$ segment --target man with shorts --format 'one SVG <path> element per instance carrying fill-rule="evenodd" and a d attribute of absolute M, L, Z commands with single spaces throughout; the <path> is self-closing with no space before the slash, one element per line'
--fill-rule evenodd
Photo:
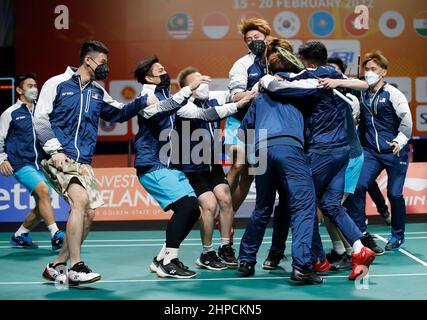
<path fill-rule="evenodd" d="M 12 237 L 10 242 L 14 246 L 26 248 L 38 248 L 29 235 L 29 232 L 37 226 L 42 218 L 51 234 L 51 240 L 52 250 L 57 250 L 62 247 L 64 238 L 64 233 L 59 230 L 55 222 L 55 218 L 51 202 L 50 187 L 41 169 L 40 162 L 45 156 L 43 151 L 37 141 L 33 125 L 33 115 L 38 94 L 36 79 L 36 75 L 29 73 L 17 77 L 15 83 L 16 87 L 16 91 L 19 96 L 17 103 L 10 107 L 1 115 L 0 122 L 0 173 L 5 176 L 9 176 L 13 174 L 18 181 L 27 188 L 34 197 L 36 201 L 36 205 L 27 216 L 24 222 Z"/>
<path fill-rule="evenodd" d="M 182 150 L 187 150 L 192 156 L 196 146 L 200 146 L 201 143 L 210 145 L 208 155 L 197 153 L 204 159 L 210 159 L 201 163 L 191 157 L 185 162 L 181 162 L 180 169 L 184 172 L 196 194 L 202 211 L 200 220 L 203 251 L 196 262 L 199 266 L 211 270 L 223 270 L 229 267 L 237 267 L 237 263 L 230 239 L 230 234 L 234 218 L 231 200 L 231 192 L 222 167 L 218 162 L 219 156 L 215 152 L 221 152 L 221 148 L 217 147 L 222 145 L 218 133 L 220 121 L 207 122 L 199 119 L 189 119 L 178 117 L 177 128 L 180 135 Z M 229 91 L 209 91 L 209 84 L 202 84 L 194 93 L 189 103 L 193 103 L 198 107 L 208 110 L 217 106 L 225 105 L 229 96 Z M 187 86 L 193 81 L 202 76 L 197 68 L 189 67 L 182 70 L 178 75 L 178 82 L 181 88 Z M 212 242 L 217 206 L 219 206 L 219 215 L 221 239 L 218 256 L 213 248 Z M 236 103 L 238 108 L 243 107 L 252 97 L 246 96 Z M 195 133 L 203 131 L 204 135 L 200 137 L 202 141 L 193 141 L 190 137 Z"/>
<path fill-rule="evenodd" d="M 81 259 L 81 245 L 89 231 L 91 223 L 95 215 L 95 209 L 103 205 L 102 197 L 97 189 L 97 182 L 91 166 L 97 138 L 99 118 L 112 122 L 121 122 L 129 120 L 140 112 L 146 117 L 154 116 L 159 112 L 180 107 L 180 104 L 172 99 L 162 104 L 145 95 L 140 97 L 125 105 L 112 99 L 102 86 L 93 80 L 105 80 L 109 74 L 108 59 L 109 49 L 102 43 L 98 41 L 85 41 L 80 50 L 80 65 L 78 69 L 70 67 L 62 74 L 49 79 L 42 88 L 35 115 L 35 129 L 45 152 L 49 155 L 51 159 L 42 161 L 42 167 L 55 190 L 62 195 L 70 205 L 71 209 L 67 225 L 66 241 L 59 255 L 54 263 L 48 264 L 43 273 L 43 277 L 54 282 L 58 276 L 66 277 L 70 285 L 86 284 L 100 280 L 101 276 L 93 272 Z M 70 259 L 70 268 L 68 274 L 65 266 Z"/>

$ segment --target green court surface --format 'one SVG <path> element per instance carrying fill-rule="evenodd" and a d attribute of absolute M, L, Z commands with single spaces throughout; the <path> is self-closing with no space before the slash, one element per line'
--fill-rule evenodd
<path fill-rule="evenodd" d="M 271 229 L 267 230 L 265 238 L 258 255 L 258 262 L 255 275 L 249 278 L 240 278 L 236 270 L 214 271 L 202 270 L 195 265 L 195 261 L 200 253 L 201 247 L 198 230 L 193 230 L 181 247 L 180 256 L 182 261 L 198 272 L 198 277 L 188 280 L 162 279 L 149 272 L 149 263 L 163 244 L 164 231 L 132 231 L 92 232 L 85 242 L 82 250 L 84 261 L 96 272 L 102 274 L 102 280 L 90 285 L 72 288 L 65 288 L 43 281 L 41 274 L 46 264 L 53 261 L 56 254 L 50 251 L 50 240 L 47 232 L 33 233 L 33 239 L 40 245 L 40 249 L 30 250 L 11 248 L 8 242 L 11 234 L 0 232 L 0 299 L 22 299 L 26 300 L 53 299 L 108 299 L 121 300 L 125 299 L 162 300 L 226 300 L 255 299 L 259 300 L 318 299 L 361 299 L 365 300 L 378 299 L 427 299 L 427 224 L 418 223 L 407 225 L 406 242 L 401 251 L 389 252 L 377 258 L 370 269 L 369 278 L 361 282 L 352 282 L 347 279 L 349 272 L 331 272 L 324 277 L 324 284 L 315 286 L 295 286 L 289 279 L 291 269 L 289 255 L 290 242 L 288 240 L 286 254 L 289 259 L 283 261 L 279 270 L 269 272 L 262 269 L 261 265 L 267 253 L 271 240 Z M 384 226 L 370 226 L 368 231 L 381 237 L 377 242 L 383 246 L 390 229 Z M 321 232 L 325 250 L 329 251 L 331 244 L 323 226 Z M 237 250 L 243 230 L 236 230 L 235 247 Z M 218 246 L 218 237 L 213 243 Z M 215 237 L 219 236 L 216 230 Z"/>

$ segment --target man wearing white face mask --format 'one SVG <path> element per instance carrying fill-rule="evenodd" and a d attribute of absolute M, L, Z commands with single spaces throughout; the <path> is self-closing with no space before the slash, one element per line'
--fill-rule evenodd
<path fill-rule="evenodd" d="M 26 248 L 38 248 L 29 235 L 30 231 L 35 228 L 43 218 L 51 234 L 52 250 L 59 250 L 62 246 L 64 237 L 64 233 L 58 229 L 51 204 L 50 188 L 45 177 L 40 168 L 40 162 L 44 157 L 44 153 L 37 142 L 33 127 L 33 114 L 38 94 L 36 80 L 36 76 L 31 73 L 16 77 L 16 92 L 19 96 L 17 103 L 10 107 L 1 115 L 0 122 L 0 173 L 5 176 L 14 175 L 17 180 L 26 187 L 35 198 L 36 202 L 36 207 L 30 211 L 24 222 L 18 230 L 12 237 L 10 242 L 14 246 Z"/>
<path fill-rule="evenodd" d="M 185 111 L 188 107 L 184 107 L 177 112 L 178 117 L 177 126 L 180 135 L 182 150 L 188 150 L 192 156 L 197 147 L 201 145 L 206 146 L 201 153 L 197 151 L 196 155 L 204 159 L 201 163 L 192 157 L 186 161 L 180 161 L 179 169 L 185 173 L 198 198 L 198 202 L 202 210 L 201 219 L 201 234 L 203 251 L 195 263 L 199 266 L 210 270 L 223 270 L 229 267 L 237 267 L 237 261 L 230 240 L 230 234 L 234 218 L 230 188 L 220 162 L 220 158 L 222 139 L 218 133 L 220 128 L 220 119 L 227 115 L 223 112 L 211 121 L 193 118 Z M 212 111 L 216 108 L 229 109 L 233 113 L 247 104 L 255 94 L 246 96 L 236 103 L 227 103 L 230 97 L 229 91 L 209 91 L 209 84 L 202 84 L 193 93 L 193 98 L 188 102 L 203 110 Z M 202 76 L 196 68 L 189 67 L 182 70 L 178 76 L 179 86 L 183 88 L 196 79 Z M 217 256 L 212 244 L 213 233 L 217 206 L 219 206 L 219 213 L 221 241 Z M 197 132 L 203 132 L 198 141 L 190 139 Z"/>
<path fill-rule="evenodd" d="M 374 51 L 366 54 L 362 65 L 365 70 L 365 78 L 370 88 L 362 94 L 359 133 L 361 143 L 363 147 L 365 160 L 355 193 L 346 201 L 345 206 L 361 231 L 366 233 L 365 212 L 366 191 L 371 182 L 375 180 L 383 169 L 387 171 L 388 179 L 387 194 L 391 207 L 391 235 L 385 248 L 387 250 L 398 250 L 404 242 L 404 235 L 406 214 L 405 203 L 402 193 L 409 162 L 409 149 L 408 142 L 411 137 L 412 129 L 412 121 L 411 112 L 406 97 L 396 88 L 384 81 L 389 62 L 380 51 Z"/>

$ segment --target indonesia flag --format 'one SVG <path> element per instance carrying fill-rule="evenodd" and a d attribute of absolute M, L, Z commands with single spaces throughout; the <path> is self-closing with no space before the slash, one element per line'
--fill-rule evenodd
<path fill-rule="evenodd" d="M 203 31 L 208 38 L 215 39 L 219 39 L 224 37 L 228 33 L 229 29 L 229 23 L 228 19 L 225 15 L 220 12 L 215 12 L 208 14 L 205 18 L 203 22 Z"/>
<path fill-rule="evenodd" d="M 413 21 L 413 26 L 415 30 L 417 33 L 418 34 L 423 37 L 427 37 L 427 11 L 423 11 L 416 15 Z"/>

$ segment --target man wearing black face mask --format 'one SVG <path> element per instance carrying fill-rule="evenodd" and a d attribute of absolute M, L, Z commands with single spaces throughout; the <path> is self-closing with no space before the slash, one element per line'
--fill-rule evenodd
<path fill-rule="evenodd" d="M 81 259 L 80 252 L 81 244 L 87 236 L 91 222 L 94 217 L 94 210 L 103 204 L 102 198 L 97 189 L 97 183 L 91 165 L 96 142 L 99 118 L 112 122 L 121 122 L 126 121 L 142 112 L 144 117 L 149 117 L 161 112 L 180 107 L 182 102 L 187 102 L 182 94 L 163 103 L 156 103 L 149 105 L 151 100 L 146 94 L 125 105 L 114 100 L 95 80 L 103 80 L 108 76 L 109 70 L 107 63 L 109 50 L 105 45 L 97 41 L 87 41 L 82 46 L 80 52 L 80 64 L 79 69 L 68 67 L 65 73 L 49 79 L 44 85 L 41 91 L 34 117 L 34 123 L 37 136 L 44 150 L 51 158 L 47 161 L 42 161 L 42 167 L 46 175 L 57 192 L 62 195 L 70 205 L 71 209 L 67 225 L 67 235 L 62 250 L 54 263 L 47 266 L 43 274 L 44 278 L 53 281 L 60 279 L 74 285 L 90 283 L 97 281 L 101 278 L 99 274 L 92 272 Z M 66 266 L 69 259 L 71 264 L 67 279 L 67 270 Z"/>

